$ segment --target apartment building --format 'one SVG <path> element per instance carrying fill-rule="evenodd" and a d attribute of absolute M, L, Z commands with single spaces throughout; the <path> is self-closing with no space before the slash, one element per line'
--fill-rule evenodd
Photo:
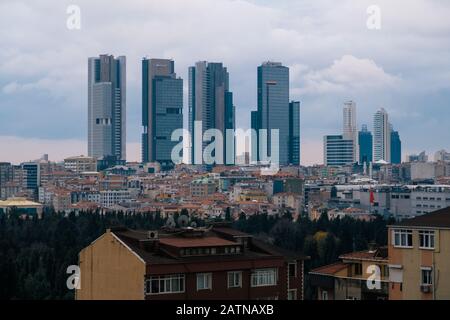
<path fill-rule="evenodd" d="M 389 296 L 390 300 L 450 300 L 450 279 L 447 274 L 450 270 L 450 207 L 416 217 L 388 227 L 389 247 L 389 271 L 390 275 Z"/>
<path fill-rule="evenodd" d="M 370 250 L 345 254 L 339 257 L 340 261 L 335 263 L 317 268 L 309 272 L 311 282 L 316 294 L 316 299 L 321 300 L 388 300 L 388 283 L 389 279 L 388 258 L 388 251 L 386 247 Z M 379 278 L 372 280 L 375 274 Z"/>
<path fill-rule="evenodd" d="M 76 300 L 114 299 L 161 300 L 176 299 L 180 300 L 227 299 L 286 299 L 299 300 L 303 299 L 304 260 L 308 258 L 300 254 L 289 252 L 254 239 L 251 235 L 234 230 L 225 226 L 205 228 L 187 228 L 167 229 L 156 231 L 139 231 L 122 228 L 108 229 L 103 235 L 81 251 L 79 255 L 79 263 L 81 270 L 81 287 L 76 293 Z"/>

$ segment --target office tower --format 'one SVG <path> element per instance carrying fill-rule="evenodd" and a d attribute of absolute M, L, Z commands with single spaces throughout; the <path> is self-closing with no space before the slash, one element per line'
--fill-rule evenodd
<path fill-rule="evenodd" d="M 289 68 L 284 66 L 278 62 L 264 62 L 258 69 L 257 86 L 258 90 L 257 94 L 258 106 L 258 129 L 263 129 L 267 130 L 267 153 L 270 158 L 271 154 L 271 130 L 279 130 L 279 140 L 273 143 L 278 143 L 279 149 L 279 157 L 278 161 L 280 165 L 288 165 L 289 163 L 289 72 Z M 258 160 L 261 160 L 259 152 L 262 150 L 258 150 Z M 261 145 L 258 143 L 260 149 Z"/>
<path fill-rule="evenodd" d="M 359 163 L 362 164 L 366 163 L 367 164 L 371 162 L 372 162 L 373 156 L 373 137 L 371 132 L 367 130 L 367 125 L 363 125 L 361 132 L 360 130 L 358 135 L 359 153 Z"/>
<path fill-rule="evenodd" d="M 259 115 L 258 111 L 251 111 L 251 129 L 255 131 L 256 135 L 255 137 L 252 137 L 251 144 L 251 152 L 250 150 L 251 157 L 251 161 L 256 162 L 259 158 L 259 150 L 258 139 L 259 121 Z"/>
<path fill-rule="evenodd" d="M 450 162 L 450 153 L 445 150 L 440 150 L 436 152 L 434 156 L 434 161 L 438 162 L 441 161 Z"/>
<path fill-rule="evenodd" d="M 289 164 L 296 165 L 300 165 L 300 102 L 296 101 L 289 102 Z"/>
<path fill-rule="evenodd" d="M 348 101 L 344 103 L 343 112 L 343 138 L 346 140 L 352 140 L 353 142 L 354 158 L 353 162 L 357 163 L 359 159 L 358 150 L 359 152 L 358 143 L 358 136 L 356 116 L 356 103 L 352 101 Z"/>
<path fill-rule="evenodd" d="M 7 198 L 6 193 L 3 188 L 6 187 L 7 183 L 11 182 L 13 179 L 13 167 L 11 163 L 5 162 L 0 162 L 0 200 L 3 200 Z"/>
<path fill-rule="evenodd" d="M 408 155 L 408 162 L 428 162 L 428 156 L 425 151 L 423 151 L 419 154 Z"/>
<path fill-rule="evenodd" d="M 95 158 L 100 159 L 107 157 L 113 157 L 118 160 L 126 160 L 126 59 L 123 55 L 116 59 L 111 55 L 101 55 L 98 57 L 93 57 L 88 59 L 88 155 Z"/>
<path fill-rule="evenodd" d="M 204 163 L 203 154 L 204 148 L 212 142 L 202 141 L 202 147 L 196 146 L 194 130 L 196 121 L 201 121 L 202 127 L 201 137 L 208 129 L 216 129 L 223 133 L 223 164 L 234 164 L 235 160 L 234 135 L 232 141 L 228 141 L 226 134 L 227 129 L 235 130 L 235 109 L 233 105 L 233 96 L 229 89 L 229 74 L 226 67 L 221 63 L 213 63 L 202 61 L 189 68 L 189 92 L 188 96 L 189 114 L 189 130 L 191 134 L 191 163 L 198 164 Z M 232 146 L 231 151 L 227 155 L 227 142 Z"/>
<path fill-rule="evenodd" d="M 376 162 L 382 160 L 387 162 L 391 162 L 391 156 L 390 154 L 391 148 L 390 144 L 391 140 L 390 126 L 388 118 L 388 114 L 384 108 L 382 108 L 375 113 L 373 121 L 373 129 L 374 127 L 373 136 L 373 161 Z"/>
<path fill-rule="evenodd" d="M 183 80 L 176 77 L 173 60 L 161 59 L 150 59 L 144 58 L 142 61 L 142 123 L 143 127 L 142 142 L 142 160 L 144 163 L 151 162 L 159 162 L 163 170 L 172 168 L 173 164 L 171 157 L 172 149 L 179 141 L 171 141 L 171 136 L 174 130 L 183 128 Z"/>
<path fill-rule="evenodd" d="M 401 162 L 401 155 L 402 145 L 398 131 L 391 130 L 391 152 L 390 150 L 391 155 L 391 163 L 394 164 L 400 164 Z"/>
<path fill-rule="evenodd" d="M 344 139 L 342 135 L 328 135 L 324 137 L 324 164 L 327 166 L 340 166 L 352 164 L 354 159 L 353 158 L 353 140 Z"/>

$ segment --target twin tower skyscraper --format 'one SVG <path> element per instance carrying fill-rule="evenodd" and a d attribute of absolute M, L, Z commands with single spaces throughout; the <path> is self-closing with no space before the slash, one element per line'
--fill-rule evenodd
<path fill-rule="evenodd" d="M 89 58 L 88 77 L 88 155 L 98 159 L 113 158 L 119 161 L 126 159 L 126 60 L 123 56 L 116 58 L 111 55 L 100 55 L 99 57 Z M 176 76 L 174 60 L 166 59 L 151 59 L 143 58 L 142 63 L 142 162 L 160 162 L 162 169 L 173 167 L 172 151 L 179 141 L 172 141 L 172 134 L 175 130 L 183 128 L 183 79 Z M 192 164 L 196 157 L 196 152 L 203 150 L 207 144 L 202 140 L 202 147 L 198 146 L 194 134 L 196 123 L 201 122 L 201 136 L 209 129 L 216 129 L 223 133 L 223 156 L 231 151 L 226 147 L 232 138 L 232 159 L 234 164 L 235 152 L 234 136 L 230 138 L 226 133 L 227 129 L 235 130 L 236 111 L 233 102 L 233 95 L 229 87 L 229 73 L 222 63 L 214 63 L 201 61 L 188 68 L 188 127 L 190 135 L 189 152 L 188 158 Z M 258 111 L 252 112 L 252 129 L 278 129 L 280 141 L 279 152 L 281 165 L 300 163 L 299 102 L 289 103 L 289 69 L 278 63 L 264 63 L 258 70 Z M 270 140 L 268 149 L 270 154 Z"/>

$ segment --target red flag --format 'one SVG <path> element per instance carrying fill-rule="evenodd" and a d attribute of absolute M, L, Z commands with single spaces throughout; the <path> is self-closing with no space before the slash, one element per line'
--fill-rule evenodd
<path fill-rule="evenodd" d="M 375 199 L 374 198 L 374 193 L 372 189 L 370 189 L 370 202 L 373 206 L 374 202 Z"/>

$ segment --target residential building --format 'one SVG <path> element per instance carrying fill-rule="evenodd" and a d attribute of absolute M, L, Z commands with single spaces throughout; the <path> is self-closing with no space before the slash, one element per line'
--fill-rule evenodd
<path fill-rule="evenodd" d="M 353 101 L 348 101 L 344 103 L 343 112 L 343 140 L 349 140 L 353 141 L 353 163 L 359 162 L 359 157 L 358 152 L 359 150 L 358 145 L 358 133 L 357 129 L 356 110 L 356 103 Z"/>
<path fill-rule="evenodd" d="M 354 144 L 352 140 L 345 140 L 342 135 L 328 135 L 324 137 L 324 164 L 327 166 L 342 166 L 352 164 L 354 159 L 353 154 L 353 148 Z"/>
<path fill-rule="evenodd" d="M 184 228 L 142 232 L 121 228 L 108 229 L 106 233 L 81 251 L 79 255 L 79 263 L 82 273 L 80 288 L 76 292 L 76 300 L 110 300 L 114 299 L 129 300 L 202 300 L 221 299 L 244 300 L 268 300 L 273 299 L 288 300 L 303 300 L 303 275 L 305 256 L 283 250 L 255 239 L 250 235 L 223 226 L 208 228 Z"/>
<path fill-rule="evenodd" d="M 387 248 L 383 247 L 364 251 L 344 254 L 339 257 L 340 261 L 333 264 L 324 266 L 314 269 L 309 273 L 311 283 L 315 291 L 317 300 L 387 300 L 389 291 L 389 281 L 388 252 Z M 374 275 L 380 278 L 373 280 Z"/>
<path fill-rule="evenodd" d="M 216 184 L 213 180 L 205 178 L 194 179 L 190 184 L 190 192 L 192 197 L 205 197 L 207 196 L 215 193 L 217 188 Z"/>
<path fill-rule="evenodd" d="M 450 300 L 450 278 L 446 276 L 450 268 L 450 206 L 424 215 L 403 221 L 394 225 L 388 226 L 389 255 L 389 300 Z"/>
<path fill-rule="evenodd" d="M 122 161 L 126 159 L 126 58 L 122 56 L 115 58 L 111 55 L 101 55 L 98 57 L 93 57 L 88 59 L 88 156 L 100 159 L 110 156 Z"/>
<path fill-rule="evenodd" d="M 65 169 L 76 173 L 89 172 L 96 172 L 97 170 L 97 159 L 93 157 L 89 157 L 81 155 L 82 156 L 77 156 L 71 157 L 64 159 L 64 167 Z"/>
<path fill-rule="evenodd" d="M 153 162 L 159 162 L 163 170 L 173 168 L 174 164 L 171 158 L 171 152 L 178 141 L 172 141 L 171 136 L 174 131 L 183 128 L 183 80 L 176 77 L 175 69 L 173 60 L 161 59 L 150 59 L 144 58 L 142 61 L 142 123 L 144 130 L 142 137 L 142 160 L 144 163 Z"/>
<path fill-rule="evenodd" d="M 389 163 L 391 162 L 391 139 L 390 126 L 388 116 L 388 114 L 384 108 L 382 108 L 375 113 L 373 121 L 373 161 L 375 162 L 383 160 Z"/>

